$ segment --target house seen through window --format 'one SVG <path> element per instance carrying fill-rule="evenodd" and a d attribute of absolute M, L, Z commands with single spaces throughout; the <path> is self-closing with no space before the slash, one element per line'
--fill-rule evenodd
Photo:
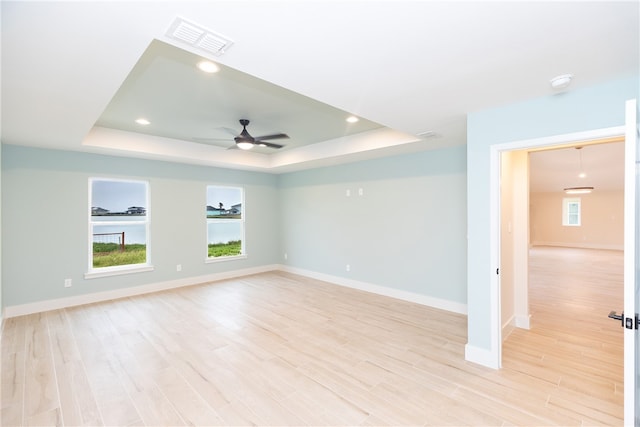
<path fill-rule="evenodd" d="M 148 183 L 144 181 L 135 181 L 93 178 L 90 181 L 90 196 L 89 235 L 90 260 L 89 271 L 95 271 L 99 269 L 125 269 L 131 266 L 138 266 L 148 263 L 148 232 L 149 228 L 148 195 Z"/>
<path fill-rule="evenodd" d="M 206 201 L 207 235 L 207 258 L 212 259 L 220 259 L 228 257 L 237 257 L 245 254 L 244 229 L 244 193 L 241 187 L 207 186 Z"/>

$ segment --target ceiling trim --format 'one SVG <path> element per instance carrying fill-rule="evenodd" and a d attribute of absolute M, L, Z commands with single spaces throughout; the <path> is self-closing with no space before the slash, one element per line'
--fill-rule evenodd
<path fill-rule="evenodd" d="M 229 149 L 180 140 L 136 133 L 96 126 L 89 133 L 82 143 L 83 148 L 99 153 L 131 157 L 145 158 L 182 163 L 274 173 L 282 173 L 334 164 L 365 160 L 387 155 L 389 150 L 396 152 L 415 151 L 429 149 L 426 141 L 412 135 L 385 128 L 381 128 L 293 149 L 279 153 L 265 154 Z M 405 150 L 397 151 L 400 146 L 404 146 Z"/>

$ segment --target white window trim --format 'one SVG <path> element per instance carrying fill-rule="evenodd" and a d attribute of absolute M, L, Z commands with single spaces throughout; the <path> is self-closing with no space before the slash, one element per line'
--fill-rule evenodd
<path fill-rule="evenodd" d="M 245 195 L 246 191 L 244 187 L 240 185 L 230 185 L 208 184 L 207 183 L 205 191 L 210 187 L 237 189 L 241 189 L 241 200 L 242 210 L 241 219 L 237 220 L 210 220 L 209 218 L 205 218 L 206 230 L 205 261 L 205 263 L 212 263 L 230 261 L 243 259 L 247 259 L 248 257 L 246 250 L 246 212 Z M 232 221 L 241 223 L 241 254 L 232 256 L 214 257 L 208 257 L 208 251 L 209 240 L 208 237 L 208 226 L 210 222 L 216 223 L 218 222 L 223 223 L 223 221 Z M 205 196 L 205 205 L 209 204 Z"/>
<path fill-rule="evenodd" d="M 115 178 L 99 177 L 89 177 L 88 194 L 88 240 L 88 269 L 84 276 L 85 279 L 105 277 L 144 272 L 153 271 L 155 267 L 151 264 L 150 211 L 150 190 L 148 181 L 142 180 Z M 144 223 L 145 227 L 146 263 L 144 263 L 107 267 L 93 268 L 93 229 L 94 225 L 104 226 L 105 225 L 138 225 Z M 92 190 L 94 181 L 130 182 L 144 184 L 145 188 L 145 203 L 146 213 L 144 221 L 104 221 L 96 222 L 92 221 L 91 209 L 92 207 Z"/>
<path fill-rule="evenodd" d="M 84 274 L 84 279 L 89 279 L 113 276 L 137 273 L 152 271 L 154 270 L 154 266 L 149 264 L 133 264 L 131 265 L 122 266 L 106 267 L 99 268 Z"/>
<path fill-rule="evenodd" d="M 581 198 L 577 197 L 568 198 L 564 197 L 562 203 L 562 225 L 570 227 L 580 227 L 581 225 L 582 214 L 581 213 L 582 208 L 581 203 Z M 578 222 L 575 224 L 570 223 L 569 218 L 569 205 L 574 203 L 578 203 L 578 211 L 577 215 Z"/>
<path fill-rule="evenodd" d="M 208 257 L 205 259 L 205 263 L 212 263 L 230 261 L 235 260 L 246 259 L 248 258 L 246 254 L 242 254 L 238 255 L 222 257 Z M 208 256 L 208 251 L 207 254 Z"/>

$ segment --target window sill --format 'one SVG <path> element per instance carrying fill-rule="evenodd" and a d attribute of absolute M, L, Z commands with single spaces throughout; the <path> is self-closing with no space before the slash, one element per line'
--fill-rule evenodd
<path fill-rule="evenodd" d="M 235 256 L 215 257 L 209 257 L 205 259 L 205 263 L 214 263 L 228 261 L 243 259 L 244 259 L 248 258 L 247 257 L 248 256 L 245 254 Z"/>
<path fill-rule="evenodd" d="M 153 271 L 154 269 L 153 265 L 143 264 L 144 265 L 128 266 L 108 267 L 100 268 L 84 274 L 84 279 L 89 279 L 105 277 L 138 273 L 144 272 Z"/>

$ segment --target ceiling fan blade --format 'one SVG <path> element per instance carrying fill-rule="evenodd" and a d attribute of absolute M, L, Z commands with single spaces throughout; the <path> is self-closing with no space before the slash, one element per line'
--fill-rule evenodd
<path fill-rule="evenodd" d="M 237 144 L 248 143 L 252 144 L 255 146 L 259 146 L 277 149 L 283 148 L 283 145 L 266 142 L 267 140 L 280 139 L 289 139 L 289 135 L 282 133 L 266 135 L 255 138 L 249 134 L 246 128 L 249 123 L 249 119 L 240 119 L 239 121 L 243 128 L 239 135 L 232 129 L 224 127 L 218 127 L 219 130 L 223 130 L 232 135 L 234 135 L 233 139 L 236 143 L 226 149 L 241 149 Z M 214 138 L 200 138 L 194 137 L 193 140 L 200 142 L 210 143 L 220 139 Z"/>
<path fill-rule="evenodd" d="M 283 145 L 273 143 L 265 142 L 261 140 L 256 140 L 255 143 L 255 145 L 260 146 L 264 146 L 266 147 L 278 149 L 283 147 Z"/>
<path fill-rule="evenodd" d="M 229 140 L 227 139 L 210 138 L 192 137 L 191 140 L 193 142 L 209 146 L 223 149 L 227 147 L 229 143 Z"/>
<path fill-rule="evenodd" d="M 222 143 L 228 143 L 230 139 L 214 138 L 194 137 L 190 138 L 194 141 L 204 143 L 217 143 L 215 142 Z"/>
<path fill-rule="evenodd" d="M 266 136 L 255 137 L 255 141 L 260 141 L 278 139 L 289 139 L 289 136 L 283 133 L 278 133 L 280 134 L 264 135 Z"/>
<path fill-rule="evenodd" d="M 221 130 L 225 132 L 234 137 L 238 135 L 238 131 L 227 127 L 219 127 L 215 129 L 217 129 Z"/>

